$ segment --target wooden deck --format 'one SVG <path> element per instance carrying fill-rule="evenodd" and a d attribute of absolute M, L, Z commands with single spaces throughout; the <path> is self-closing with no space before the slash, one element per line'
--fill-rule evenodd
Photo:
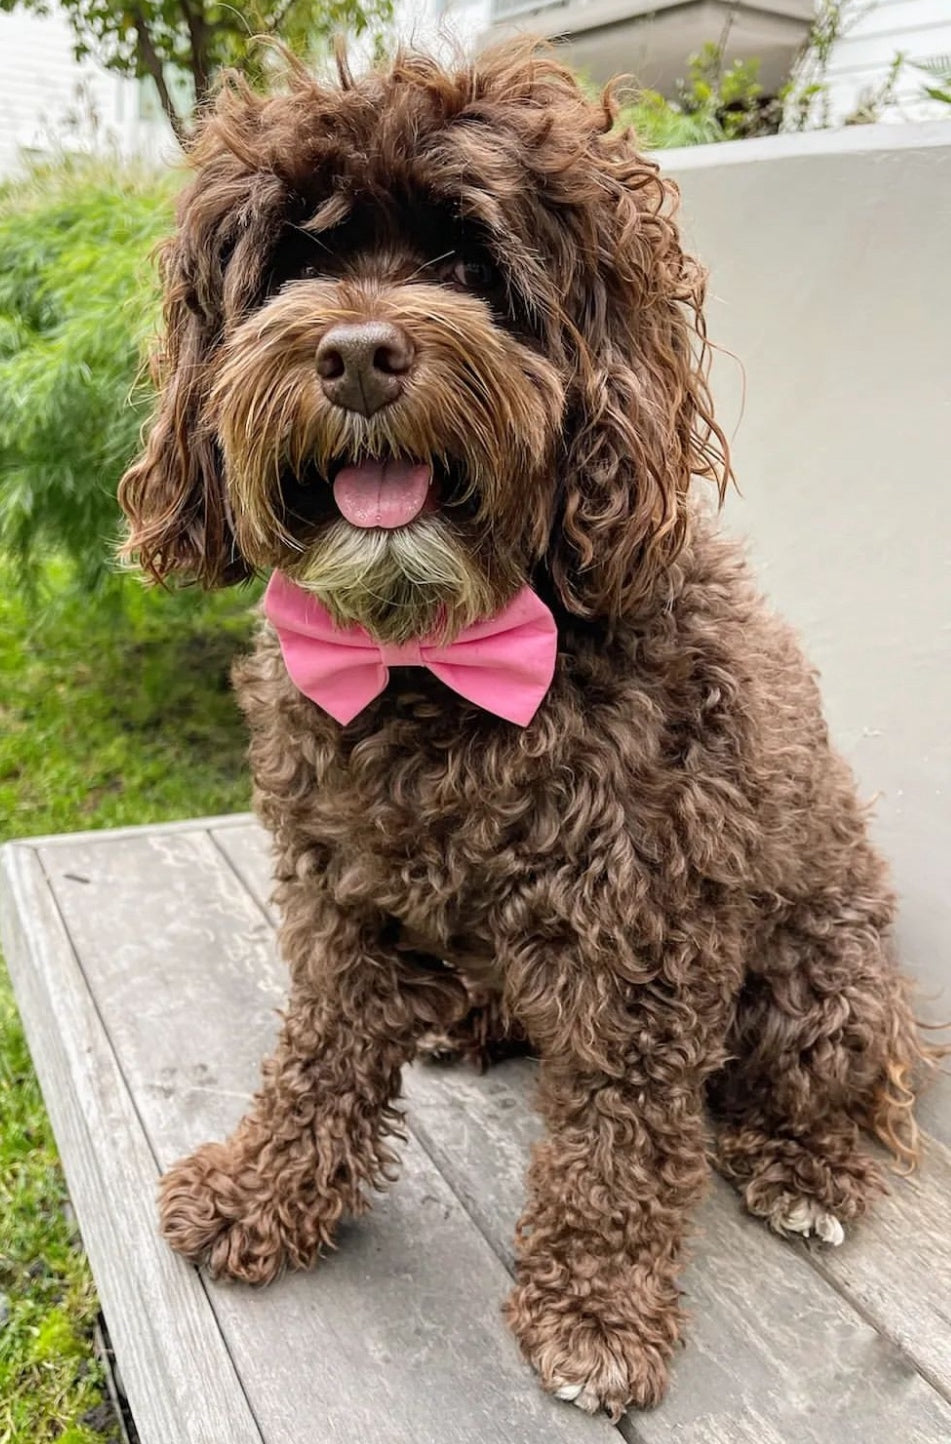
<path fill-rule="evenodd" d="M 12 844 L 3 850 L 0 920 L 4 947 L 142 1444 L 594 1444 L 618 1439 L 656 1444 L 947 1444 L 951 1436 L 951 1152 L 932 1140 L 919 1176 L 896 1181 L 876 1215 L 838 1251 L 780 1241 L 742 1214 L 733 1194 L 716 1179 L 702 1214 L 685 1288 L 693 1322 L 667 1402 L 651 1415 L 630 1414 L 616 1429 L 542 1395 L 499 1319 L 528 1148 L 537 1128 L 530 1107 L 531 1064 L 503 1064 L 482 1078 L 464 1068 L 418 1067 L 407 1078 L 411 1130 L 401 1180 L 365 1220 L 347 1226 L 339 1250 L 310 1275 L 292 1275 L 264 1292 L 212 1284 L 167 1251 L 155 1235 L 154 1188 L 160 1169 L 205 1138 L 222 1136 L 240 1116 L 274 1032 L 285 984 L 274 946 L 265 840 L 250 819 L 228 818 Z"/>

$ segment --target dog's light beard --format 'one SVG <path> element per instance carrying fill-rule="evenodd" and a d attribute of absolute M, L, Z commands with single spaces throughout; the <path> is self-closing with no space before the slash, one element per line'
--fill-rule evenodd
<path fill-rule="evenodd" d="M 398 644 L 425 637 L 448 641 L 473 622 L 490 614 L 495 603 L 488 581 L 454 536 L 452 529 L 440 516 L 428 515 L 398 529 L 356 528 L 343 520 L 331 524 L 297 560 L 283 564 L 284 573 L 322 602 L 339 625 L 359 624 L 381 642 Z"/>

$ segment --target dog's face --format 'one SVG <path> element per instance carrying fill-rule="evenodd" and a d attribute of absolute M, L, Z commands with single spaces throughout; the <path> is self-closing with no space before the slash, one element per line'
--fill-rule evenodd
<path fill-rule="evenodd" d="M 317 595 L 340 622 L 359 622 L 384 642 L 454 632 L 494 611 L 544 568 L 565 607 L 582 615 L 616 615 L 634 606 L 682 540 L 686 492 L 693 472 L 723 480 L 719 435 L 710 418 L 696 337 L 703 278 L 680 250 L 667 187 L 560 66 L 521 47 L 491 54 L 452 74 L 422 56 L 401 57 L 387 70 L 328 88 L 297 72 L 286 94 L 258 98 L 238 83 L 223 91 L 191 155 L 198 174 L 181 201 L 178 230 L 163 254 L 167 343 L 158 367 L 161 400 L 145 453 L 124 478 L 119 495 L 131 523 L 128 547 L 156 577 L 184 571 L 213 586 L 274 566 Z"/>
<path fill-rule="evenodd" d="M 313 226 L 313 200 L 308 197 L 278 235 L 258 297 L 227 327 L 205 413 L 222 450 L 239 549 L 255 566 L 276 566 L 319 597 L 340 622 L 359 622 L 382 640 L 399 642 L 441 630 L 452 634 L 507 601 L 543 549 L 550 525 L 555 451 L 564 404 L 562 380 L 526 323 L 480 230 L 408 180 L 405 189 L 361 197 L 356 185 L 332 223 Z"/>

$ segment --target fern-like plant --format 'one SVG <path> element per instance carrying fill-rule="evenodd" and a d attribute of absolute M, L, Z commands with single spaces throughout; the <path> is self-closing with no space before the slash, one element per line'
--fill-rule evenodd
<path fill-rule="evenodd" d="M 927 58 L 912 63 L 915 68 L 932 77 L 935 83 L 923 85 L 922 89 L 925 96 L 940 103 L 951 105 L 951 53 Z"/>
<path fill-rule="evenodd" d="M 156 325 L 157 296 L 149 257 L 156 239 L 170 228 L 174 181 L 114 161 L 64 158 L 39 168 L 0 189 L 0 549 L 17 560 L 25 582 L 38 575 L 41 559 L 52 551 L 71 558 L 82 585 L 93 589 L 108 577 L 119 518 L 115 497 L 117 481 L 137 447 L 139 430 L 151 399 L 141 382 L 143 343 Z"/>

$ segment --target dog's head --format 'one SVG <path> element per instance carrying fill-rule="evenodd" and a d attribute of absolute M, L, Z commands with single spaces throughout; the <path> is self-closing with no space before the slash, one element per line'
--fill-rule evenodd
<path fill-rule="evenodd" d="M 682 252 L 672 214 L 676 193 L 612 125 L 611 105 L 594 106 L 555 59 L 523 46 L 496 51 L 451 71 L 416 53 L 355 81 L 344 67 L 334 87 L 294 68 L 286 92 L 261 98 L 237 80 L 225 85 L 190 155 L 196 174 L 180 203 L 178 231 L 162 252 L 166 336 L 157 367 L 161 401 L 144 452 L 123 478 L 119 497 L 130 522 L 127 550 L 157 579 L 179 572 L 215 586 L 276 566 L 320 597 L 339 621 L 362 623 L 382 640 L 397 642 L 439 630 L 448 635 L 503 605 L 523 583 L 544 568 L 564 607 L 581 616 L 616 616 L 634 607 L 683 540 L 687 489 L 694 473 L 724 481 L 722 438 L 712 420 L 704 376 L 701 272 Z"/>

